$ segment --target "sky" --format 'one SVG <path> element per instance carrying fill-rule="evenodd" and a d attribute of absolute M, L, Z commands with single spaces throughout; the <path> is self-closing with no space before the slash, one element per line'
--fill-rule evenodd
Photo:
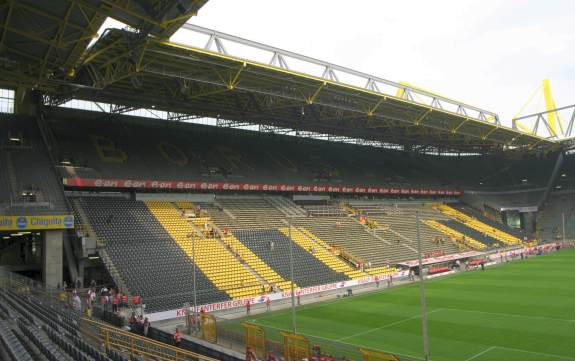
<path fill-rule="evenodd" d="M 475 106 L 498 113 L 502 122 L 509 123 L 545 78 L 550 79 L 557 106 L 575 104 L 575 28 L 572 23 L 575 12 L 575 1 L 565 0 L 526 1 L 522 0 L 467 0 L 463 1 L 441 0 L 436 1 L 338 0 L 209 0 L 190 23 L 248 39 L 357 70 L 393 81 L 404 81 L 420 87 Z M 545 110 L 539 96 L 523 111 L 524 115 Z M 173 39 L 184 43 L 191 33 L 181 30 Z"/>
<path fill-rule="evenodd" d="M 458 0 L 411 0 L 407 1 L 365 0 L 346 1 L 340 0 L 209 0 L 190 23 L 312 57 L 397 82 L 404 81 L 417 86 L 498 114 L 507 126 L 544 78 L 550 79 L 557 106 L 575 104 L 575 93 L 571 90 L 575 85 L 575 29 L 573 25 L 575 1 L 569 0 L 526 1 L 522 0 Z M 171 40 L 195 45 L 205 43 L 204 39 L 195 39 L 189 31 L 179 30 Z M 544 110 L 540 95 L 523 111 L 522 116 Z"/>

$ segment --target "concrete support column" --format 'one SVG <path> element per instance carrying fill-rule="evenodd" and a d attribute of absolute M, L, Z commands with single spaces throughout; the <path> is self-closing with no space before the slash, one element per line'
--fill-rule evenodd
<path fill-rule="evenodd" d="M 44 232 L 43 253 L 43 281 L 46 286 L 56 287 L 58 284 L 62 284 L 63 276 L 63 230 L 49 230 Z"/>
<path fill-rule="evenodd" d="M 83 258 L 78 261 L 78 277 L 82 283 L 82 287 L 89 285 L 90 280 L 85 280 L 85 269 L 86 259 Z"/>

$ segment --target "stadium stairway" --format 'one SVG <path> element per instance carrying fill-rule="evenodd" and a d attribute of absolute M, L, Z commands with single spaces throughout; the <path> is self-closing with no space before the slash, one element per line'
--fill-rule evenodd
<path fill-rule="evenodd" d="M 506 245 L 512 245 L 523 244 L 522 240 L 517 237 L 492 226 L 484 223 L 475 218 L 468 215 L 454 208 L 444 204 L 438 204 L 433 207 L 453 219 L 462 223 L 468 227 L 487 235 L 497 240 Z"/>
<path fill-rule="evenodd" d="M 166 201 L 146 201 L 147 207 L 168 233 L 218 289 L 224 291 L 232 298 L 242 298 L 259 294 L 262 287 L 262 283 L 257 275 L 253 273 L 243 265 L 224 246 L 221 240 L 204 236 L 197 226 L 192 225 L 178 209 L 176 205 Z"/>
<path fill-rule="evenodd" d="M 482 250 L 486 248 L 486 245 L 478 241 L 471 237 L 457 231 L 451 228 L 439 221 L 433 220 L 425 220 L 424 223 L 430 227 L 435 229 L 443 233 L 448 236 L 453 240 L 457 242 L 461 247 L 463 251 L 467 248 L 477 250 Z"/>
<path fill-rule="evenodd" d="M 354 269 L 344 261 L 339 258 L 329 250 L 329 245 L 326 249 L 327 244 L 304 228 L 291 227 L 291 231 L 287 227 L 279 228 L 279 231 L 289 238 L 290 234 L 292 240 L 304 249 L 309 251 L 313 256 L 336 272 L 340 272 L 343 273 L 352 279 L 359 279 L 367 276 L 364 272 Z"/>

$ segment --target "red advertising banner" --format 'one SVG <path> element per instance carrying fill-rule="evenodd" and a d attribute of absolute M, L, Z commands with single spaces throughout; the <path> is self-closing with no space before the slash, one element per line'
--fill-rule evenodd
<path fill-rule="evenodd" d="M 209 182 L 187 181 L 132 180 L 110 179 L 72 178 L 63 178 L 63 184 L 69 187 L 84 188 L 106 188 L 129 189 L 155 189 L 178 190 L 251 191 L 280 192 L 346 193 L 361 194 L 390 194 L 413 195 L 438 195 L 459 196 L 463 195 L 463 191 L 459 190 L 433 189 L 407 188 L 385 188 L 364 186 L 354 187 L 323 185 L 303 185 L 281 184 Z"/>

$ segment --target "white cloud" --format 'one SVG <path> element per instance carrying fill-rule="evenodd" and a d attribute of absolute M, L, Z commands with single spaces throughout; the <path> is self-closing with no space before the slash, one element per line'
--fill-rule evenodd
<path fill-rule="evenodd" d="M 510 120 L 544 78 L 550 77 L 558 106 L 575 103 L 571 90 L 575 82 L 575 35 L 571 17 L 575 12 L 575 2 L 566 0 L 531 1 L 525 0 L 507 1 L 481 0 L 457 1 L 453 0 L 433 1 L 418 0 L 402 1 L 358 0 L 353 2 L 341 0 L 292 0 L 288 2 L 273 0 L 210 0 L 193 19 L 192 23 L 292 51 L 395 81 L 402 80 L 479 107 L 497 112 L 503 121 Z M 174 39 L 185 42 L 186 33 L 179 33 Z"/>

